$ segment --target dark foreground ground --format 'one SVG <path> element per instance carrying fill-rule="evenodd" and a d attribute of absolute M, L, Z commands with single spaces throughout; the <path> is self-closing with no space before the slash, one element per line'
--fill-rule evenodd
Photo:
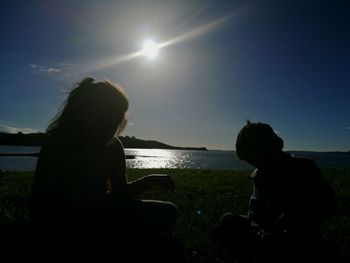
<path fill-rule="evenodd" d="M 251 193 L 251 183 L 249 177 L 249 172 L 245 171 L 182 170 L 174 169 L 132 169 L 128 172 L 130 180 L 152 173 L 165 173 L 171 175 L 176 183 L 176 190 L 172 193 L 165 192 L 158 189 L 144 194 L 139 198 L 166 200 L 173 202 L 178 206 L 178 220 L 174 232 L 175 237 L 184 244 L 187 262 L 223 262 L 216 247 L 211 242 L 208 235 L 208 231 L 214 224 L 218 223 L 222 214 L 228 212 L 239 214 L 246 214 L 248 200 Z M 30 194 L 30 188 L 33 172 L 1 172 L 0 177 L 0 226 L 2 233 L 0 233 L 0 240 L 6 243 L 4 232 L 9 233 L 27 224 L 29 219 L 28 210 L 28 198 Z M 350 257 L 350 169 L 323 170 L 324 177 L 330 182 L 338 197 L 338 210 L 336 215 L 323 224 L 323 236 L 326 244 L 334 250 L 344 261 Z"/>

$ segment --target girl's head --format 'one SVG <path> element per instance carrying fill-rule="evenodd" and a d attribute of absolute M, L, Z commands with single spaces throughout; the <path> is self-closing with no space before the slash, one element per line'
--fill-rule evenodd
<path fill-rule="evenodd" d="M 122 88 L 108 81 L 97 82 L 95 79 L 89 77 L 82 80 L 80 83 L 76 84 L 70 92 L 61 112 L 56 116 L 47 129 L 48 136 L 59 136 L 62 140 L 79 147 L 81 145 L 99 145 L 107 143 L 115 134 L 119 134 L 124 128 L 126 123 L 126 113 L 128 109 L 128 99 Z"/>
<path fill-rule="evenodd" d="M 270 164 L 274 159 L 277 156 L 282 152 L 284 142 L 273 130 L 271 126 L 267 124 L 263 123 L 252 123 L 248 121 L 246 125 L 241 129 L 237 137 L 236 142 L 236 152 L 239 158 L 246 161 L 255 166 L 259 168 L 270 165 Z"/>

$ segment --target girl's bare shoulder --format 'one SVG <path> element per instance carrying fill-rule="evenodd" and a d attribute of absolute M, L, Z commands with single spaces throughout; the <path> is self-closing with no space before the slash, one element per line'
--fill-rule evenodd
<path fill-rule="evenodd" d="M 124 147 L 123 146 L 120 140 L 116 137 L 114 137 L 106 146 L 106 154 L 116 156 L 116 155 L 120 157 L 125 157 Z"/>

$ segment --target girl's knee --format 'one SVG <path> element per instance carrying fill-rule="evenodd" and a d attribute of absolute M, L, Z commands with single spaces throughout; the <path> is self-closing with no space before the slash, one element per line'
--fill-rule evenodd
<path fill-rule="evenodd" d="M 177 218 L 177 209 L 176 205 L 170 202 L 166 202 L 164 209 L 164 214 L 167 220 L 169 227 L 171 227 L 175 225 Z"/>
<path fill-rule="evenodd" d="M 225 213 L 221 218 L 221 220 L 220 224 L 223 225 L 227 224 L 228 222 L 232 222 L 234 217 L 235 216 L 231 213 Z"/>
<path fill-rule="evenodd" d="M 161 225 L 165 228 L 170 228 L 174 226 L 176 222 L 177 218 L 177 209 L 176 205 L 170 202 L 150 200 L 142 200 L 144 207 L 146 210 L 144 211 L 151 222 L 156 223 L 158 224 L 156 225 Z"/>

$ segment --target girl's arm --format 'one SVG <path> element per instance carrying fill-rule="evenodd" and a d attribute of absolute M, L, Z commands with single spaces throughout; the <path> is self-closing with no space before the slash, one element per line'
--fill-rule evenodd
<path fill-rule="evenodd" d="M 175 184 L 173 180 L 169 175 L 163 174 L 152 174 L 143 177 L 134 181 L 128 183 L 127 186 L 127 191 L 130 195 L 134 196 L 150 189 L 155 186 L 157 186 L 161 187 L 166 190 L 173 191 L 175 188 Z"/>
<path fill-rule="evenodd" d="M 126 192 L 127 185 L 126 168 L 126 161 L 124 149 L 122 144 L 118 138 L 114 138 L 113 142 L 108 145 L 106 149 L 106 153 L 104 157 L 105 159 L 106 165 L 104 166 L 106 170 L 108 183 L 109 192 L 114 193 L 120 193 L 122 194 Z"/>
<path fill-rule="evenodd" d="M 120 194 L 125 194 L 131 197 L 135 196 L 150 189 L 155 186 L 159 186 L 165 189 L 171 191 L 175 189 L 175 184 L 173 180 L 170 176 L 163 174 L 151 174 L 130 182 L 127 181 L 126 170 L 126 161 L 125 154 L 123 146 L 120 141 L 116 138 L 114 142 L 110 144 L 107 148 L 107 157 L 108 163 L 107 168 L 108 174 L 109 188 L 110 192 Z"/>

